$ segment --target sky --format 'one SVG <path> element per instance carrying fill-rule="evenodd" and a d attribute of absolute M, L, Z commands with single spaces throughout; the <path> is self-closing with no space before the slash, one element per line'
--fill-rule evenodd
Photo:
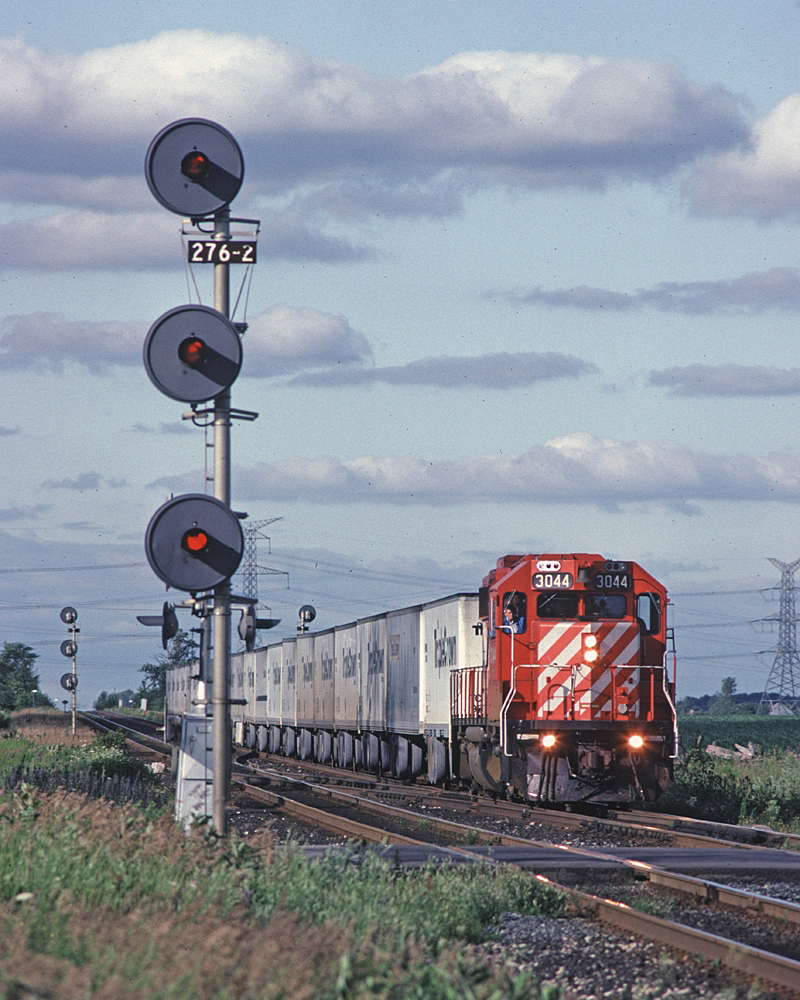
<path fill-rule="evenodd" d="M 35 649 L 42 690 L 62 702 L 62 606 L 79 610 L 78 704 L 88 709 L 100 692 L 140 686 L 139 666 L 161 654 L 159 636 L 135 621 L 184 594 L 165 590 L 144 558 L 144 532 L 154 511 L 173 494 L 205 491 L 205 432 L 181 418 L 188 406 L 157 393 L 141 364 L 143 339 L 161 314 L 186 303 L 214 304 L 212 268 L 188 264 L 181 218 L 158 205 L 144 181 L 144 156 L 154 135 L 174 120 L 201 116 L 233 133 L 245 158 L 244 182 L 231 208 L 235 218 L 260 221 L 257 265 L 231 267 L 233 320 L 248 324 L 232 405 L 260 415 L 232 427 L 232 506 L 260 526 L 258 595 L 282 623 L 268 638 L 294 634 L 300 605 L 314 604 L 319 628 L 477 588 L 498 557 L 511 552 L 588 552 L 637 561 L 665 583 L 671 593 L 680 696 L 713 693 L 732 675 L 741 691 L 762 691 L 776 652 L 779 566 L 800 559 L 799 355 L 800 87 L 796 57 L 800 4 L 621 0 L 595 4 L 566 0 L 403 0 L 390 6 L 362 0 L 242 0 L 227 7 L 181 1 L 95 5 L 78 2 L 5 6 L 0 43 L 0 608 L 0 642 L 24 642 Z"/>

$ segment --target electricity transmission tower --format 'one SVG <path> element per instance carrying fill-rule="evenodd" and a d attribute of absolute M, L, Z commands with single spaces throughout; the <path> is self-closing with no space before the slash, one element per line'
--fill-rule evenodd
<path fill-rule="evenodd" d="M 288 572 L 260 566 L 258 564 L 258 540 L 267 541 L 268 545 L 268 553 L 271 552 L 269 536 L 263 535 L 263 528 L 283 518 L 277 517 L 243 524 L 245 546 L 242 567 L 242 591 L 244 596 L 256 599 L 254 607 L 258 607 L 258 575 L 286 575 L 288 587 Z M 262 603 L 261 607 L 268 607 Z"/>
<path fill-rule="evenodd" d="M 770 557 L 770 562 L 781 570 L 780 595 L 780 607 L 778 616 L 773 616 L 764 621 L 779 621 L 779 640 L 775 658 L 758 707 L 758 712 L 784 712 L 797 713 L 800 708 L 800 655 L 797 647 L 794 574 L 800 565 L 800 559 L 790 563 L 785 563 Z"/>

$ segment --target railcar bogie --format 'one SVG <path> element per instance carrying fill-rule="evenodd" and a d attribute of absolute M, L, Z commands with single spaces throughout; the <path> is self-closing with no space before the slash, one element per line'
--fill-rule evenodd
<path fill-rule="evenodd" d="M 320 632 L 307 632 L 231 658 L 232 736 L 242 745 L 295 758 L 437 784 L 468 783 L 495 795 L 509 794 L 534 802 L 651 802 L 670 783 L 677 744 L 673 678 L 668 672 L 667 590 L 637 563 L 607 560 L 596 553 L 504 556 L 484 580 L 478 594 L 457 594 L 426 604 L 372 616 Z M 192 708 L 192 669 L 176 668 L 168 679 L 169 714 L 174 717 Z"/>

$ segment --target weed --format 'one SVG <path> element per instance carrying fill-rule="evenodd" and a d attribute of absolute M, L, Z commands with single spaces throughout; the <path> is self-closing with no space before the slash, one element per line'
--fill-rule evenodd
<path fill-rule="evenodd" d="M 786 751 L 769 753 L 762 757 L 749 761 L 722 760 L 697 749 L 692 749 L 683 756 L 676 766 L 674 785 L 659 799 L 658 808 L 714 821 L 733 823 L 762 823 L 778 829 L 800 829 L 800 758 Z"/>
<path fill-rule="evenodd" d="M 562 903 L 555 892 L 520 873 L 471 866 L 427 867 L 409 872 L 368 852 L 310 862 L 292 847 L 261 855 L 247 843 L 210 836 L 200 828 L 188 837 L 168 816 L 149 820 L 141 810 L 88 800 L 65 792 L 26 793 L 0 802 L 0 811 L 24 810 L 28 793 L 36 802 L 29 819 L 0 824 L 0 998 L 37 995 L 120 996 L 136 1000 L 400 1000 L 407 997 L 428 1000 L 545 1000 L 549 995 L 523 976 L 492 969 L 479 962 L 467 943 L 483 940 L 488 925 L 502 912 L 558 913 Z"/>

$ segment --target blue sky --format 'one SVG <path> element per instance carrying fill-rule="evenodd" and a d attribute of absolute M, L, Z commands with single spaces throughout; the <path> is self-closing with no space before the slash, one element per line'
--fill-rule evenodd
<path fill-rule="evenodd" d="M 233 404 L 261 414 L 232 433 L 234 506 L 258 520 L 276 517 L 259 562 L 290 574 L 260 577 L 259 594 L 291 633 L 300 604 L 315 603 L 323 626 L 476 586 L 498 556 L 511 551 L 588 551 L 637 560 L 664 580 L 674 596 L 680 694 L 712 692 L 731 674 L 743 691 L 763 688 L 777 635 L 748 623 L 777 614 L 771 556 L 790 563 L 800 555 L 796 526 L 800 497 L 797 225 L 800 207 L 800 85 L 795 64 L 800 5 L 539 2 L 317 3 L 231 4 L 167 3 L 50 5 L 5 10 L 0 48 L 0 453 L 6 473 L 0 491 L 0 639 L 34 646 L 44 690 L 61 699 L 60 606 L 79 608 L 81 703 L 88 706 L 100 691 L 138 685 L 138 665 L 160 652 L 156 637 L 135 625 L 135 614 L 156 612 L 166 595 L 143 558 L 143 532 L 152 513 L 171 493 L 203 489 L 203 437 L 180 420 L 184 407 L 155 392 L 140 363 L 146 329 L 167 310 L 198 298 L 213 305 L 210 270 L 186 273 L 178 218 L 159 207 L 145 185 L 142 166 L 148 143 L 165 124 L 190 115 L 218 120 L 236 135 L 247 163 L 234 214 L 261 220 L 258 263 L 235 318 L 249 322 Z"/>

